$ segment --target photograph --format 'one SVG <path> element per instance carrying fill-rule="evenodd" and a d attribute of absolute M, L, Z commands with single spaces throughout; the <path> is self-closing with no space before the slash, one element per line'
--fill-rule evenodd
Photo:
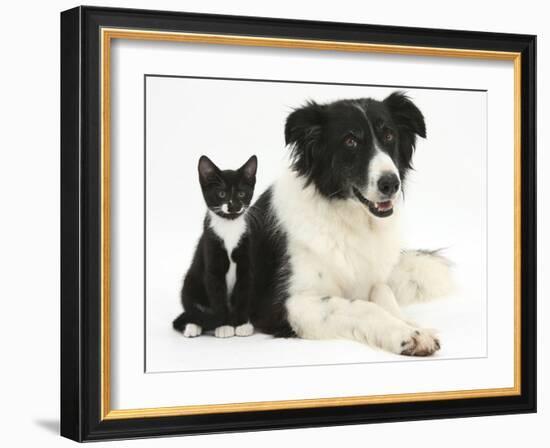
<path fill-rule="evenodd" d="M 544 231 L 550 218 L 549 94 L 550 24 L 543 2 L 418 1 L 358 2 L 219 0 L 90 0 L 85 6 L 69 0 L 4 2 L 2 10 L 2 173 L 2 299 L 2 447 L 68 448 L 91 442 L 98 448 L 346 448 L 358 445 L 370 448 L 542 448 L 550 434 L 550 387 L 543 387 L 548 368 L 550 306 L 544 306 L 550 291 L 550 238 Z"/>
<path fill-rule="evenodd" d="M 145 75 L 145 280 L 146 372 L 274 367 L 486 357 L 486 221 L 487 91 L 475 90 L 351 85 L 265 80 L 218 79 L 194 77 Z"/>
<path fill-rule="evenodd" d="M 83 441 L 311 427 L 536 412 L 536 243 L 535 36 L 396 26 L 77 6 L 61 13 L 61 435 Z"/>

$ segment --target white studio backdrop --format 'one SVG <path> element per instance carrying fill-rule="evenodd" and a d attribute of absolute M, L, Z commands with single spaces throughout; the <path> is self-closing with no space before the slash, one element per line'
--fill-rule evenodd
<path fill-rule="evenodd" d="M 505 387 L 513 385 L 513 263 L 513 223 L 509 218 L 513 213 L 513 68 L 511 63 L 435 58 L 323 52 L 164 43 L 116 41 L 112 48 L 112 192 L 113 196 L 112 301 L 112 373 L 113 407 L 123 408 L 274 400 Z M 361 95 L 382 98 L 395 89 L 312 85 L 256 86 L 254 91 L 236 84 L 202 87 L 166 78 L 148 78 L 147 108 L 153 127 L 147 130 L 148 147 L 147 158 L 153 155 L 152 163 L 144 165 L 144 75 L 153 74 L 350 83 L 405 86 L 427 117 L 429 137 L 418 145 L 416 164 L 418 176 L 411 177 L 406 203 L 405 247 L 448 247 L 448 254 L 457 263 L 460 291 L 454 298 L 427 306 L 412 307 L 406 312 L 422 324 L 444 330 L 448 353 L 422 360 L 396 357 L 353 343 L 271 339 L 263 334 L 246 339 L 215 340 L 209 336 L 187 341 L 169 327 L 179 310 L 178 291 L 200 229 L 204 208 L 196 183 L 196 158 L 204 151 L 221 165 L 237 166 L 254 152 L 260 156 L 260 191 L 272 181 L 285 155 L 282 132 L 285 115 L 310 97 L 320 101 Z M 144 173 L 147 169 L 147 327 L 144 310 Z M 487 285 L 498 300 L 484 301 L 483 271 L 483 244 L 488 244 L 488 253 L 499 253 L 487 266 Z M 445 88 L 488 89 L 487 93 L 414 89 L 410 86 Z M 500 223 L 484 241 L 484 209 L 488 220 Z M 452 119 L 470 129 L 452 138 Z M 347 382 L 327 383 L 323 378 L 345 375 Z M 491 183 L 485 194 L 484 157 Z M 241 115 L 254 125 L 247 129 L 240 124 Z M 418 221 L 419 214 L 427 214 L 432 222 L 428 228 L 426 220 Z M 208 389 L 194 387 L 197 381 L 207 381 Z M 147 339 L 147 358 L 141 341 Z M 200 115 L 210 117 L 207 127 Z"/>
<path fill-rule="evenodd" d="M 6 20 L 0 31 L 6 61 L 17 61 L 17 68 L 0 71 L 0 79 L 5 87 L 0 114 L 3 119 L 3 145 L 0 181 L 5 219 L 1 220 L 2 266 L 7 274 L 2 280 L 2 297 L 9 301 L 9 311 L 3 314 L 0 328 L 6 365 L 0 371 L 3 387 L 3 404 L 0 414 L 9 424 L 3 428 L 2 439 L 6 445 L 37 444 L 43 447 L 74 447 L 74 442 L 59 437 L 59 156 L 59 11 L 78 5 L 75 1 L 61 0 L 46 2 L 32 0 L 25 2 L 9 2 L 4 5 L 3 12 L 5 18 L 24 18 L 26 32 L 21 34 L 21 19 Z M 457 29 L 538 34 L 538 177 L 539 229 L 543 229 L 548 220 L 548 158 L 543 149 L 548 146 L 544 123 L 548 122 L 550 98 L 546 82 L 549 58 L 547 36 L 550 31 L 546 3 L 534 0 L 526 0 L 521 3 L 467 0 L 451 4 L 433 0 L 415 2 L 396 0 L 390 6 L 359 4 L 353 0 L 342 0 L 338 2 L 296 1 L 261 2 L 249 0 L 224 1 L 220 0 L 158 0 L 153 4 L 147 0 L 88 0 L 89 5 L 135 8 L 151 8 L 212 13 Z M 544 324 L 550 317 L 542 299 L 547 296 L 546 279 L 550 277 L 550 265 L 543 262 L 550 248 L 545 231 L 539 231 L 539 379 L 539 411 L 537 415 L 492 416 L 480 418 L 452 419 L 262 432 L 211 435 L 186 438 L 175 437 L 115 442 L 97 442 L 96 447 L 168 447 L 186 444 L 198 448 L 260 446 L 264 448 L 310 444 L 320 447 L 359 443 L 421 446 L 459 448 L 469 445 L 491 444 L 504 448 L 521 446 L 527 443 L 537 446 L 547 439 L 549 390 L 544 381 L 548 355 L 542 351 L 550 342 Z M 27 286 L 31 280 L 41 286 L 39 299 Z M 36 381 L 28 381 L 37 371 L 40 375 Z"/>
<path fill-rule="evenodd" d="M 206 210 L 198 181 L 197 160 L 205 153 L 222 169 L 236 169 L 253 154 L 258 155 L 259 165 L 255 198 L 265 190 L 288 164 L 289 153 L 284 144 L 284 124 L 287 114 L 307 100 L 326 102 L 344 98 L 372 97 L 380 100 L 399 88 L 331 85 L 170 77 L 146 77 L 146 291 L 146 371 L 151 372 L 285 366 L 413 360 L 363 346 L 353 341 L 324 341 L 282 340 L 258 334 L 251 338 L 236 338 L 221 340 L 206 336 L 195 339 L 185 339 L 171 328 L 171 322 L 182 311 L 179 295 L 183 277 L 192 259 Z M 486 356 L 486 253 L 487 233 L 486 220 L 487 92 L 402 88 L 406 92 L 425 115 L 429 138 L 419 140 L 414 166 L 405 191 L 403 233 L 403 248 L 443 249 L 453 262 L 458 290 L 454 297 L 406 310 L 421 325 L 438 328 L 444 348 L 436 355 L 437 359 Z"/>

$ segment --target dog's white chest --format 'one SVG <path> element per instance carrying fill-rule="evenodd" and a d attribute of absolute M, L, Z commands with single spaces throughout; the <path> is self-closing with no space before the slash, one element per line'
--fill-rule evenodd
<path fill-rule="evenodd" d="M 274 202 L 278 217 L 286 231 L 288 240 L 288 251 L 292 268 L 289 289 L 290 294 L 334 295 L 350 298 L 367 299 L 372 286 L 378 282 L 386 282 L 392 269 L 397 262 L 401 245 L 397 225 L 397 217 L 378 219 L 371 217 L 361 204 L 353 200 L 327 201 L 308 188 L 304 189 L 299 180 L 291 176 L 275 186 L 274 193 Z"/>
<path fill-rule="evenodd" d="M 238 245 L 242 237 L 246 231 L 246 222 L 243 215 L 233 220 L 224 219 L 209 211 L 210 219 L 210 226 L 214 232 L 223 242 L 229 261 L 229 266 L 225 276 L 228 296 L 231 294 L 236 282 L 236 264 L 232 257 L 232 252 Z"/>

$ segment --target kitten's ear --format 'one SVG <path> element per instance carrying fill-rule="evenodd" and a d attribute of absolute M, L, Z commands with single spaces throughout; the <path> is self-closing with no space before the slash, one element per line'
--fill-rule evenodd
<path fill-rule="evenodd" d="M 216 176 L 219 172 L 219 168 L 206 156 L 202 155 L 199 160 L 198 165 L 199 178 L 203 182 L 207 181 L 212 178 Z"/>
<path fill-rule="evenodd" d="M 256 155 L 252 155 L 248 160 L 243 166 L 239 168 L 239 170 L 249 182 L 254 182 L 257 170 L 257 159 Z"/>

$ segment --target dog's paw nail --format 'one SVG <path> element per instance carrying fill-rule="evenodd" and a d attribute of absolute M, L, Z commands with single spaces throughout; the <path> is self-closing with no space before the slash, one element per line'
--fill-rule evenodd
<path fill-rule="evenodd" d="M 422 330 L 415 330 L 412 334 L 410 338 L 402 342 L 401 345 L 402 349 L 401 354 L 408 356 L 430 356 L 441 348 L 440 341 L 432 335 L 430 331 Z"/>

